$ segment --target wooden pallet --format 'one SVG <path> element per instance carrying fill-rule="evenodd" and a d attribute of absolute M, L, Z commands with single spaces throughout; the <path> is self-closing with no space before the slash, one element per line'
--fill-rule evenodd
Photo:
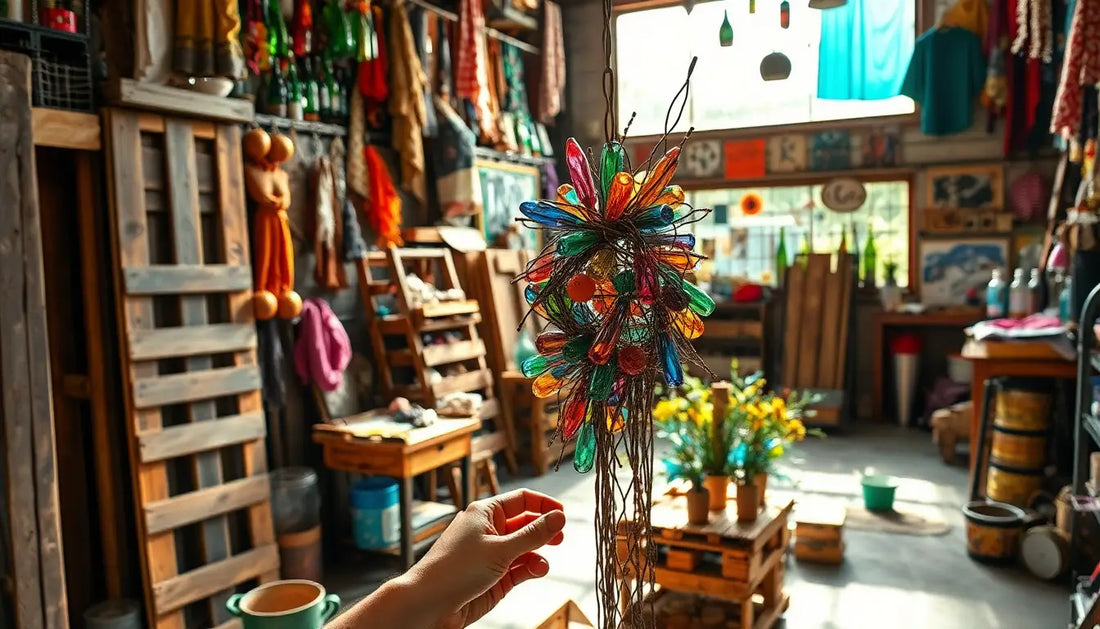
<path fill-rule="evenodd" d="M 105 109 L 113 250 L 118 283 L 117 306 L 130 453 L 149 625 L 160 628 L 241 626 L 224 606 L 233 591 L 278 578 L 278 553 L 273 532 L 264 438 L 265 432 L 251 303 L 252 274 L 242 175 L 241 134 L 238 126 L 165 117 L 123 109 Z"/>

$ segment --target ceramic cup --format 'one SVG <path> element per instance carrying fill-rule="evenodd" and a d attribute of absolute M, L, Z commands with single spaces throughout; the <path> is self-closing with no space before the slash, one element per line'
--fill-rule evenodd
<path fill-rule="evenodd" d="M 232 614 L 242 619 L 244 629 L 321 629 L 340 609 L 340 598 L 334 594 L 328 594 L 320 584 L 306 580 L 281 580 L 262 585 L 244 594 L 233 594 L 225 604 Z"/>

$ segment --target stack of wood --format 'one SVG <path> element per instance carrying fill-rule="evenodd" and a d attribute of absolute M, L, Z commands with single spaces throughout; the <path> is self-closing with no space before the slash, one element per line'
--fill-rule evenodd
<path fill-rule="evenodd" d="M 932 439 L 939 448 L 944 462 L 950 464 L 954 463 L 956 458 L 956 447 L 959 441 L 970 442 L 970 426 L 972 415 L 972 401 L 965 401 L 936 411 L 932 414 L 931 423 L 933 428 Z"/>
<path fill-rule="evenodd" d="M 797 559 L 814 563 L 839 564 L 843 561 L 844 543 L 842 539 L 843 526 L 846 518 L 846 513 L 844 507 L 809 506 L 800 504 L 795 517 L 794 554 Z"/>

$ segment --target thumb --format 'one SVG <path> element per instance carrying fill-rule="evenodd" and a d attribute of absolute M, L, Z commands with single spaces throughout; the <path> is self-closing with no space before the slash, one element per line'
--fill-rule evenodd
<path fill-rule="evenodd" d="M 504 548 L 511 557 L 517 557 L 522 554 L 533 551 L 547 544 L 563 529 L 566 519 L 564 513 L 558 509 L 544 514 L 535 520 L 512 533 L 507 535 L 502 538 Z"/>

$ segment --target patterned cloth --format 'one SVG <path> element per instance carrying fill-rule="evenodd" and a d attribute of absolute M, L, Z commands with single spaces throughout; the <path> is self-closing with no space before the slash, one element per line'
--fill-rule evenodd
<path fill-rule="evenodd" d="M 1011 50 L 1014 54 L 1021 54 L 1027 45 L 1027 56 L 1031 59 L 1041 59 L 1045 61 L 1051 61 L 1053 52 L 1053 34 L 1051 20 L 1051 9 L 1050 0 L 1017 0 L 1016 18 L 1017 22 L 1017 31 Z"/>
<path fill-rule="evenodd" d="M 459 27 L 455 76 L 455 94 L 458 98 L 468 100 L 472 103 L 482 136 L 493 137 L 494 118 L 489 104 L 488 65 L 486 55 L 485 22 L 481 0 L 459 0 Z"/>
<path fill-rule="evenodd" d="M 424 95 L 427 78 L 420 63 L 405 7 L 404 0 L 394 0 L 389 21 L 390 69 L 391 90 L 388 110 L 393 120 L 393 146 L 400 156 L 401 186 L 422 203 L 426 203 L 426 184 L 422 129 L 426 122 Z"/>
<path fill-rule="evenodd" d="M 1054 112 L 1051 123 L 1051 132 L 1069 139 L 1074 139 L 1080 127 L 1083 112 L 1082 105 L 1082 87 L 1095 86 L 1100 80 L 1100 0 L 1077 0 L 1062 68 L 1061 78 L 1055 98 Z"/>
<path fill-rule="evenodd" d="M 551 0 L 544 0 L 543 46 L 538 79 L 535 89 L 537 93 L 534 105 L 537 120 L 546 124 L 552 124 L 554 119 L 563 109 L 563 95 L 566 79 L 566 68 L 561 7 Z"/>

